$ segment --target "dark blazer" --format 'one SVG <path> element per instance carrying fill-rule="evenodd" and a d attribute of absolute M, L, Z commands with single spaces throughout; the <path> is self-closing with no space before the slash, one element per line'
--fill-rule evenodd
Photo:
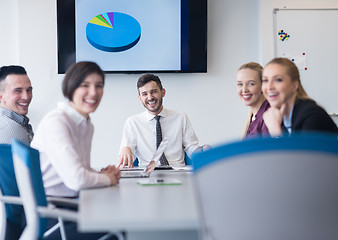
<path fill-rule="evenodd" d="M 314 101 L 307 99 L 297 99 L 293 109 L 292 118 L 292 132 L 315 131 L 321 131 L 325 132 L 338 133 L 338 129 L 336 125 L 332 119 L 323 108 L 317 105 Z"/>

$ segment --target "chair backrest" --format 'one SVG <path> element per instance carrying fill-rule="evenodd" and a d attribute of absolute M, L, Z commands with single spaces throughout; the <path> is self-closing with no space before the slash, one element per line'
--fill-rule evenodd
<path fill-rule="evenodd" d="M 0 240 L 1 240 L 5 239 L 6 227 L 7 224 L 6 223 L 7 220 L 6 215 L 6 208 L 4 203 L 2 202 L 0 202 Z M 3 195 L 0 187 L 0 197 L 4 196 Z"/>
<path fill-rule="evenodd" d="M 200 210 L 200 216 L 204 239 L 308 239 L 338 239 L 338 142 L 336 137 L 317 135 L 303 135 L 290 137 L 254 139 L 223 145 L 193 156 L 194 177 Z"/>
<path fill-rule="evenodd" d="M 2 195 L 7 196 L 14 196 L 19 197 L 19 191 L 16 180 L 15 175 L 12 156 L 11 145 L 5 144 L 0 144 L 0 190 Z M 13 238 L 13 235 L 20 236 L 23 230 L 25 224 L 24 215 L 24 211 L 22 206 L 13 204 L 5 204 L 0 202 L 2 209 L 2 215 L 0 220 L 2 228 L 1 232 L 3 235 L 1 239 L 3 239 L 5 231 L 6 233 L 6 239 Z"/>
<path fill-rule="evenodd" d="M 41 238 L 46 229 L 47 225 L 47 219 L 40 218 L 36 208 L 39 206 L 47 206 L 47 201 L 43 185 L 42 176 L 41 172 L 40 165 L 39 151 L 30 147 L 24 143 L 17 140 L 12 140 L 12 150 L 14 163 L 14 167 L 19 190 L 23 201 L 24 209 L 26 215 L 27 225 L 23 233 L 23 239 L 32 239 Z"/>

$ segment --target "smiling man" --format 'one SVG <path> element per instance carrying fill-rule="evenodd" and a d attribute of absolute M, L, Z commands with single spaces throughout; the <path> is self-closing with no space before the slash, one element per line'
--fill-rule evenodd
<path fill-rule="evenodd" d="M 158 134 L 161 140 L 165 138 L 168 140 L 167 146 L 160 160 L 161 165 L 181 166 L 185 164 L 185 153 L 190 157 L 195 151 L 202 151 L 211 148 L 207 145 L 201 146 L 198 145 L 198 139 L 186 114 L 182 112 L 167 109 L 163 107 L 163 98 L 166 94 L 166 90 L 162 86 L 161 82 L 158 76 L 151 74 L 143 74 L 137 82 L 138 96 L 146 111 L 136 115 L 129 117 L 126 121 L 122 138 L 119 157 L 119 166 L 126 167 L 124 166 L 132 167 L 134 159 L 138 158 L 140 166 L 145 166 L 150 162 L 160 142 Z"/>
<path fill-rule="evenodd" d="M 29 105 L 32 99 L 32 88 L 31 83 L 24 68 L 20 66 L 12 66 L 4 66 L 0 68 L 0 144 L 11 144 L 12 139 L 17 139 L 30 144 L 33 137 L 33 133 L 31 125 L 29 123 L 29 119 L 27 116 Z"/>

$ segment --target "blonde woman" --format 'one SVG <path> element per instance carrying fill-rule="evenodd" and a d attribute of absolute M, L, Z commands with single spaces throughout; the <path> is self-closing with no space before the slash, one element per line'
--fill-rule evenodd
<path fill-rule="evenodd" d="M 236 78 L 237 84 L 237 92 L 244 105 L 249 106 L 250 109 L 245 129 L 244 130 L 244 138 L 250 138 L 260 136 L 269 136 L 269 133 L 263 119 L 263 114 L 270 106 L 266 100 L 261 90 L 262 84 L 262 72 L 263 68 L 260 64 L 253 62 L 248 62 L 250 63 L 243 64 L 238 70 Z"/>
<path fill-rule="evenodd" d="M 296 132 L 317 131 L 332 133 L 337 134 L 338 130 L 336 125 L 324 109 L 317 105 L 315 101 L 310 98 L 305 91 L 301 83 L 298 68 L 293 62 L 286 58 L 275 58 L 266 65 L 263 71 L 263 82 L 262 89 L 265 96 L 271 106 L 269 110 L 265 112 L 263 117 L 266 125 L 268 128 L 271 136 L 279 136 L 286 132 L 291 135 Z"/>

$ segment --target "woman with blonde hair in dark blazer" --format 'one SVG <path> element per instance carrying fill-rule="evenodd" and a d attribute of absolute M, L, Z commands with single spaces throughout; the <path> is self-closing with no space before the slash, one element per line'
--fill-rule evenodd
<path fill-rule="evenodd" d="M 263 81 L 262 90 L 266 98 L 270 104 L 270 109 L 264 113 L 263 118 L 271 136 L 279 136 L 285 133 L 292 134 L 296 132 L 309 132 L 317 131 L 337 134 L 338 130 L 336 125 L 331 118 L 323 108 L 317 105 L 315 101 L 310 98 L 305 91 L 301 83 L 298 68 L 293 62 L 286 58 L 275 58 L 266 65 L 263 71 Z"/>

